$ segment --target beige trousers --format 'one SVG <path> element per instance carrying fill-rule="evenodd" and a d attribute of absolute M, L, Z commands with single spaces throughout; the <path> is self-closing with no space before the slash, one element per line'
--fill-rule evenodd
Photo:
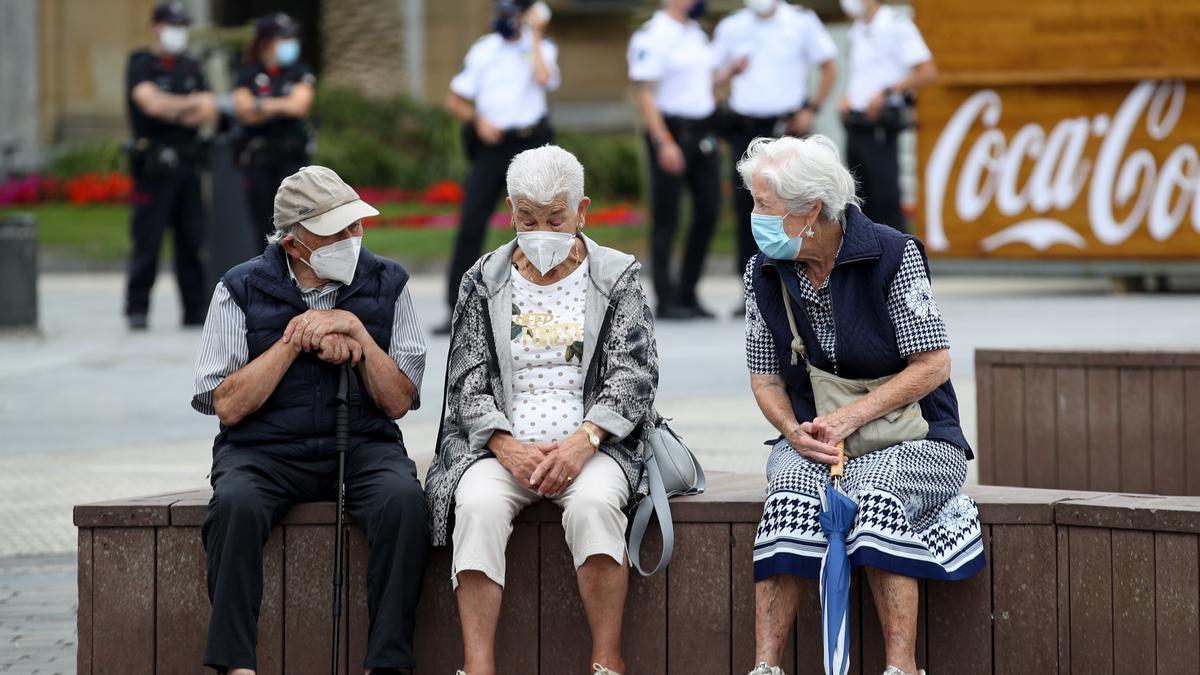
<path fill-rule="evenodd" d="M 458 573 L 470 570 L 483 572 L 495 583 L 504 586 L 506 566 L 505 549 L 513 528 L 513 521 L 522 509 L 540 498 L 536 492 L 523 485 L 494 458 L 486 458 L 470 466 L 460 480 L 455 493 L 455 522 L 452 536 L 453 548 L 452 582 L 456 589 Z M 623 510 L 629 498 L 630 489 L 623 471 L 610 456 L 598 452 L 585 462 L 579 474 L 561 495 L 550 498 L 563 509 L 562 522 L 567 542 L 577 570 L 591 555 L 604 554 L 624 565 L 626 547 L 625 534 L 627 519 Z"/>

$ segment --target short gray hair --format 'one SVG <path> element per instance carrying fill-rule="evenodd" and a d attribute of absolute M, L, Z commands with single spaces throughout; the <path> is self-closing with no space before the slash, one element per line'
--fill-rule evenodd
<path fill-rule="evenodd" d="M 546 145 L 541 147 L 524 151 L 516 155 L 507 168 L 506 180 L 508 195 L 515 203 L 518 197 L 523 197 L 541 205 L 548 204 L 560 195 L 565 195 L 571 210 L 577 209 L 584 196 L 584 167 L 573 154 L 556 145 Z"/>
<path fill-rule="evenodd" d="M 737 165 L 737 169 L 746 188 L 750 188 L 753 176 L 760 175 L 769 183 L 776 195 L 793 214 L 808 213 L 818 201 L 823 205 L 819 218 L 827 222 L 845 225 L 845 211 L 848 205 L 861 203 L 855 192 L 855 180 L 847 168 L 842 164 L 837 146 L 828 137 L 817 134 L 804 139 L 791 137 L 754 139 Z"/>
<path fill-rule="evenodd" d="M 297 230 L 297 228 L 301 227 L 298 222 L 280 229 L 276 229 L 266 236 L 266 240 L 268 244 L 273 244 L 280 243 L 286 236 L 294 234 Z"/>

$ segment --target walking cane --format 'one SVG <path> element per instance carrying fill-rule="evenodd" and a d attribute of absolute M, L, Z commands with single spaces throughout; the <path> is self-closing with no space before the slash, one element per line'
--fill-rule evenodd
<path fill-rule="evenodd" d="M 359 404 L 357 380 L 348 361 L 342 364 L 335 400 L 337 405 L 336 422 L 336 450 L 338 459 L 337 480 L 335 545 L 333 578 L 332 641 L 331 675 L 339 675 L 340 618 L 342 611 L 342 591 L 344 571 L 344 547 L 345 541 L 344 518 L 345 484 L 345 460 L 349 444 L 350 408 Z"/>

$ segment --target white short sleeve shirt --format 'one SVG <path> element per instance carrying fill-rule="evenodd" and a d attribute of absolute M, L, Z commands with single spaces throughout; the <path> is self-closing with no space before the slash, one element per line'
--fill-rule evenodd
<path fill-rule="evenodd" d="M 713 93 L 713 72 L 716 66 L 713 50 L 703 29 L 694 21 L 680 23 L 660 9 L 631 38 L 628 51 L 629 78 L 633 81 L 655 84 L 655 103 L 663 115 L 697 119 L 711 115 L 715 109 L 715 99 Z"/>
<path fill-rule="evenodd" d="M 715 30 L 713 44 L 718 64 L 723 67 L 744 56 L 749 58 L 748 68 L 733 78 L 731 84 L 730 107 L 738 114 L 757 117 L 771 117 L 795 112 L 801 108 L 808 94 L 809 66 L 822 64 L 836 57 L 836 45 L 815 12 L 779 2 L 771 16 L 764 18 L 747 9 L 736 11 L 721 21 Z"/>
<path fill-rule="evenodd" d="M 523 443 L 558 441 L 577 430 L 584 420 L 583 389 L 585 374 L 582 367 L 586 294 L 589 278 L 587 260 L 562 281 L 546 286 L 532 283 L 516 272 L 512 272 L 513 310 L 510 340 L 513 357 L 511 411 L 514 438 Z"/>
<path fill-rule="evenodd" d="M 882 90 L 903 80 L 915 66 L 932 59 L 932 54 L 912 20 L 890 6 L 880 6 L 869 25 L 859 18 L 849 30 L 849 70 L 846 94 L 851 110 L 864 111 L 873 97 Z"/>
<path fill-rule="evenodd" d="M 532 38 L 526 30 L 515 42 L 506 40 L 494 32 L 476 41 L 466 55 L 463 69 L 451 81 L 450 88 L 453 93 L 474 102 L 478 114 L 502 129 L 513 129 L 531 126 L 547 114 L 546 90 L 556 90 L 560 84 L 561 77 L 557 63 L 557 45 L 544 37 L 541 42 L 542 57 L 551 72 L 551 80 L 544 89 L 534 79 Z"/>

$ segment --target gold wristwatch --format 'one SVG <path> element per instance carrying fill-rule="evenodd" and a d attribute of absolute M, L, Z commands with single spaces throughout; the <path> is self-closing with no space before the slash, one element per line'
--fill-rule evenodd
<path fill-rule="evenodd" d="M 580 427 L 588 437 L 589 441 L 594 449 L 598 450 L 601 444 L 601 440 L 597 433 L 588 426 L 584 425 Z"/>

